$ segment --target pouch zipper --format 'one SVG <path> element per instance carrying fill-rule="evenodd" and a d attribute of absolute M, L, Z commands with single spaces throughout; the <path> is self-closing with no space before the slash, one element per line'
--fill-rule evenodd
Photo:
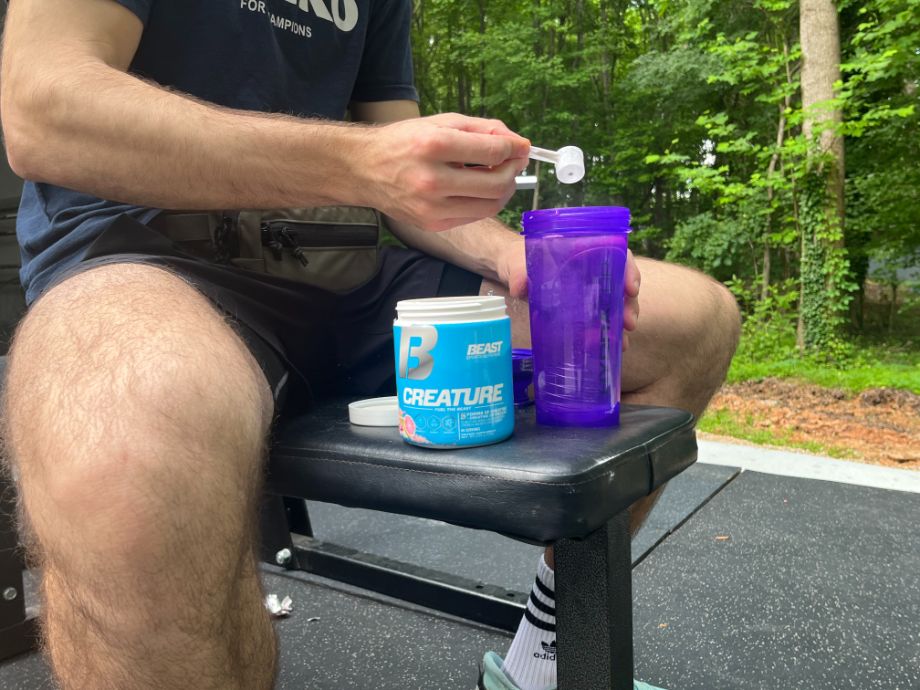
<path fill-rule="evenodd" d="M 290 220 L 273 220 L 261 222 L 262 244 L 271 248 L 275 245 L 293 250 L 295 248 L 367 247 L 373 247 L 377 245 L 378 231 L 377 226 L 365 225 L 331 224 Z"/>
<path fill-rule="evenodd" d="M 267 223 L 262 223 L 261 228 L 261 238 L 262 244 L 271 250 L 276 260 L 281 262 L 285 248 L 290 250 L 295 257 L 300 262 L 302 266 L 306 267 L 309 262 L 301 247 L 297 244 L 296 240 L 287 227 L 282 226 L 278 227 L 274 227 Z"/>
<path fill-rule="evenodd" d="M 229 264 L 231 256 L 231 249 L 230 244 L 233 233 L 234 222 L 234 218 L 228 215 L 222 215 L 220 224 L 215 228 L 214 233 L 215 261 L 219 263 Z"/>

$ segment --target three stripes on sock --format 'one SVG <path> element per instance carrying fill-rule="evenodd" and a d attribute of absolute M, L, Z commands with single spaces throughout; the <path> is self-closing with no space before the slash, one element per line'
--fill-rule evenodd
<path fill-rule="evenodd" d="M 556 635 L 554 571 L 547 566 L 542 555 L 538 565 L 538 572 L 521 622 L 503 664 L 504 673 L 522 690 L 543 690 L 556 687 Z"/>

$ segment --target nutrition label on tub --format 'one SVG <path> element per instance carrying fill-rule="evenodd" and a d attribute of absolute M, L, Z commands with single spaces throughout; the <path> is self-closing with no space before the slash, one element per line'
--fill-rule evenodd
<path fill-rule="evenodd" d="M 469 438 L 482 438 L 484 434 L 492 433 L 496 425 L 501 423 L 509 413 L 508 407 L 503 404 L 490 406 L 486 408 L 479 408 L 458 413 L 458 435 L 461 440 Z"/>

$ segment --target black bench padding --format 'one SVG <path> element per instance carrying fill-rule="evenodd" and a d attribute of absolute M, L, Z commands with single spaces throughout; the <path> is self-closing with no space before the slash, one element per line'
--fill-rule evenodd
<path fill-rule="evenodd" d="M 671 408 L 624 405 L 620 427 L 611 429 L 546 427 L 535 424 L 533 407 L 517 411 L 515 433 L 509 441 L 489 446 L 451 450 L 422 449 L 404 443 L 395 428 L 358 427 L 348 423 L 347 400 L 321 405 L 302 417 L 281 421 L 273 439 L 269 472 L 269 490 L 278 494 L 440 520 L 464 526 L 491 530 L 529 541 L 547 544 L 561 538 L 583 537 L 693 463 L 697 456 L 692 414 Z"/>

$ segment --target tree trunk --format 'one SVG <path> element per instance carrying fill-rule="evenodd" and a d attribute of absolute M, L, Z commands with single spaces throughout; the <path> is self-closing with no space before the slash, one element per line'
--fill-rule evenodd
<path fill-rule="evenodd" d="M 840 62 L 840 43 L 837 10 L 833 0 L 800 0 L 800 33 L 802 52 L 801 90 L 804 115 L 803 132 L 807 140 L 819 135 L 820 153 L 830 154 L 828 177 L 829 193 L 838 219 L 842 222 L 844 213 L 844 141 L 838 130 L 843 118 L 841 108 L 830 103 L 836 96 L 833 85 L 841 79 Z"/>
<path fill-rule="evenodd" d="M 600 16 L 602 28 L 602 47 L 600 77 L 601 80 L 602 104 L 606 115 L 608 105 L 611 86 L 611 72 L 610 57 L 608 49 L 607 30 L 609 26 L 607 3 L 603 0 L 600 1 Z"/>
<path fill-rule="evenodd" d="M 776 149 L 770 159 L 767 172 L 768 184 L 767 193 L 769 209 L 768 210 L 767 223 L 763 245 L 763 268 L 761 288 L 761 299 L 765 300 L 768 296 L 771 279 L 771 254 L 769 237 L 772 233 L 774 215 L 772 206 L 775 195 L 775 189 L 771 179 L 775 172 L 778 164 L 785 175 L 781 157 L 781 151 L 784 143 L 787 122 L 786 113 L 791 107 L 791 96 L 788 92 L 784 95 L 783 102 L 778 104 L 778 116 L 775 143 Z M 786 79 L 787 84 L 792 84 L 792 77 L 789 59 L 789 48 L 788 41 L 784 35 L 782 41 Z"/>
<path fill-rule="evenodd" d="M 762 269 L 761 296 L 762 301 L 766 300 L 769 295 L 770 280 L 771 272 L 771 254 L 769 242 L 766 238 L 763 244 L 763 255 L 762 259 L 763 265 Z"/>
<path fill-rule="evenodd" d="M 772 178 L 775 173 L 776 167 L 779 160 L 781 147 L 783 146 L 786 124 L 785 110 L 786 104 L 779 104 L 776 140 L 776 149 L 772 155 L 767 170 L 767 178 L 768 182 L 767 193 L 768 212 L 763 241 L 763 268 L 761 288 L 761 300 L 766 300 L 769 292 L 771 267 L 770 236 L 773 230 L 773 201 L 775 194 Z"/>
<path fill-rule="evenodd" d="M 833 0 L 800 0 L 800 37 L 802 52 L 801 90 L 803 113 L 803 133 L 809 145 L 809 176 L 815 176 L 823 180 L 819 185 L 815 179 L 803 191 L 811 197 L 804 201 L 809 210 L 802 224 L 802 287 L 799 307 L 798 336 L 800 348 L 821 351 L 835 338 L 842 291 L 835 282 L 842 279 L 836 260 L 842 252 L 844 208 L 843 184 L 844 176 L 843 140 L 838 130 L 843 117 L 840 106 L 833 104 L 835 83 L 840 80 L 840 47 L 837 9 Z"/>
<path fill-rule="evenodd" d="M 891 303 L 889 308 L 888 323 L 888 332 L 889 336 L 893 332 L 895 319 L 898 311 L 898 284 L 894 282 L 890 284 L 891 290 Z"/>

